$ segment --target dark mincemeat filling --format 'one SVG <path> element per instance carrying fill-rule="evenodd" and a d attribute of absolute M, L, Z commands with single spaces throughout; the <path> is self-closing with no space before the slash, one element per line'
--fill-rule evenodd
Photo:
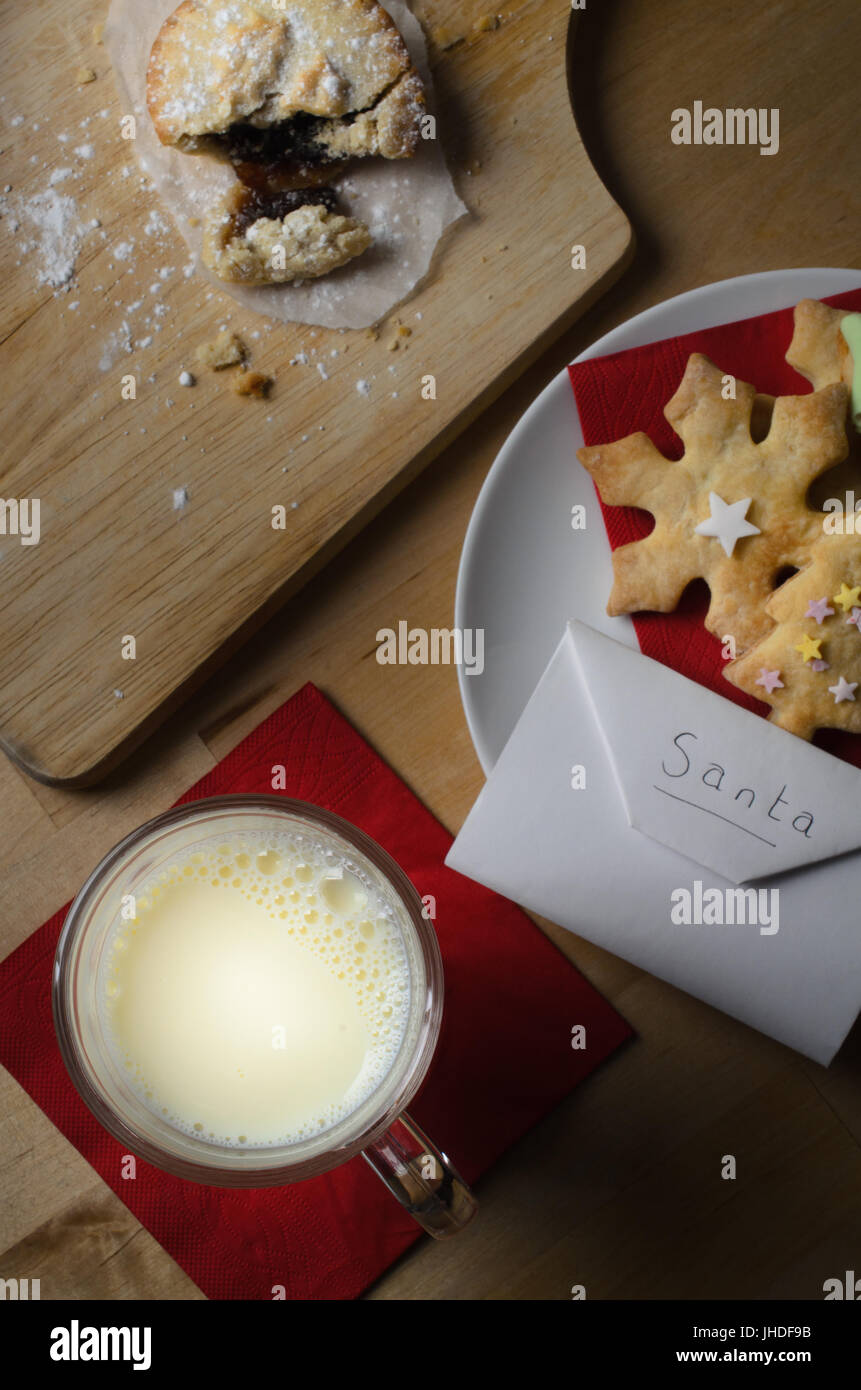
<path fill-rule="evenodd" d="M 266 194 L 325 187 L 342 172 L 346 162 L 332 159 L 317 137 L 324 123 L 322 118 L 300 113 L 288 120 L 264 129 L 242 123 L 233 125 L 225 132 L 213 137 L 232 163 L 240 181 L 253 190 Z"/>
<path fill-rule="evenodd" d="M 285 121 L 262 129 L 250 124 L 237 123 L 216 138 L 224 145 L 232 162 L 274 163 L 285 157 L 301 162 L 311 164 L 324 162 L 327 158 L 326 150 L 317 137 L 324 122 L 318 117 L 300 113 Z"/>
<path fill-rule="evenodd" d="M 235 216 L 233 230 L 235 235 L 240 235 L 254 222 L 262 218 L 280 220 L 301 207 L 311 204 L 325 207 L 330 212 L 334 212 L 337 205 L 337 196 L 331 188 L 305 188 L 272 193 L 249 189 L 242 206 Z"/>

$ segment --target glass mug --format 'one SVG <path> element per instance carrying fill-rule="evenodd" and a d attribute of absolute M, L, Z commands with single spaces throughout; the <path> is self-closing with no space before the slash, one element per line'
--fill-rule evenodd
<path fill-rule="evenodd" d="M 361 1153 L 394 1195 L 428 1233 L 439 1239 L 453 1235 L 471 1220 L 478 1204 L 445 1154 L 437 1149 L 405 1112 L 428 1070 L 440 1031 L 443 999 L 442 963 L 435 932 L 410 881 L 390 856 L 364 833 L 336 815 L 309 804 L 278 796 L 232 795 L 196 801 L 162 814 L 125 837 L 98 865 L 75 898 L 61 931 L 53 971 L 53 1010 L 59 1046 L 71 1080 L 93 1115 L 128 1150 L 172 1175 L 216 1186 L 247 1188 L 283 1185 L 321 1174 Z M 123 903 L 179 857 L 229 841 L 242 842 L 243 831 L 265 835 L 266 831 L 297 833 L 356 866 L 395 915 L 408 963 L 409 998 L 403 1035 L 393 1062 L 376 1088 L 349 1114 L 308 1137 L 278 1145 L 235 1147 L 178 1128 L 148 1106 L 110 1040 L 104 990 L 108 957 Z"/>

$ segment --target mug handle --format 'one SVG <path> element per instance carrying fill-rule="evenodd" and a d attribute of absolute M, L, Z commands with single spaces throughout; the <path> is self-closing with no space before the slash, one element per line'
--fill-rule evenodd
<path fill-rule="evenodd" d="M 408 1115 L 402 1114 L 386 1132 L 363 1152 L 363 1156 L 396 1198 L 434 1239 L 447 1239 L 462 1230 L 476 1213 L 478 1206 L 476 1198 L 444 1153 L 438 1149 Z"/>

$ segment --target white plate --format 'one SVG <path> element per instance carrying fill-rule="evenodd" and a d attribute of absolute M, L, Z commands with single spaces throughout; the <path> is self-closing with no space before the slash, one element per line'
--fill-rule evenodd
<path fill-rule="evenodd" d="M 635 647 L 634 627 L 628 617 L 609 618 L 604 611 L 612 580 L 611 554 L 592 482 L 574 455 L 584 440 L 567 371 L 560 372 L 531 405 L 508 438 L 490 470 L 475 505 L 464 542 L 455 598 L 455 626 L 485 631 L 484 672 L 470 675 L 463 665 L 457 671 L 467 723 L 485 775 L 490 772 L 557 645 L 567 620 L 575 617 Z M 739 276 L 685 293 L 641 313 L 603 337 L 576 360 L 582 360 L 786 307 L 805 297 L 820 298 L 861 287 L 861 272 L 856 270 L 798 269 Z M 577 532 L 571 530 L 571 508 L 579 503 L 587 507 L 587 528 Z"/>

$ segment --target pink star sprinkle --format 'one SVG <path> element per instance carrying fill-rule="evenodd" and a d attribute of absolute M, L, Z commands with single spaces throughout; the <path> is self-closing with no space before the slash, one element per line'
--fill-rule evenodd
<path fill-rule="evenodd" d="M 846 623 L 853 625 L 861 632 L 861 623 L 858 622 L 861 620 L 861 608 L 857 607 L 853 607 L 850 616 L 846 618 Z"/>
<path fill-rule="evenodd" d="M 755 682 L 756 685 L 761 686 L 770 694 L 777 688 L 784 688 L 784 684 L 780 678 L 780 671 L 761 668 L 759 676 Z"/>
<path fill-rule="evenodd" d="M 835 610 L 827 604 L 827 597 L 816 600 L 810 600 L 804 617 L 814 618 L 819 626 L 826 618 L 833 615 Z"/>
<path fill-rule="evenodd" d="M 810 666 L 813 671 L 819 673 L 829 669 L 829 663 L 820 658 L 821 659 L 816 659 L 810 662 Z"/>

